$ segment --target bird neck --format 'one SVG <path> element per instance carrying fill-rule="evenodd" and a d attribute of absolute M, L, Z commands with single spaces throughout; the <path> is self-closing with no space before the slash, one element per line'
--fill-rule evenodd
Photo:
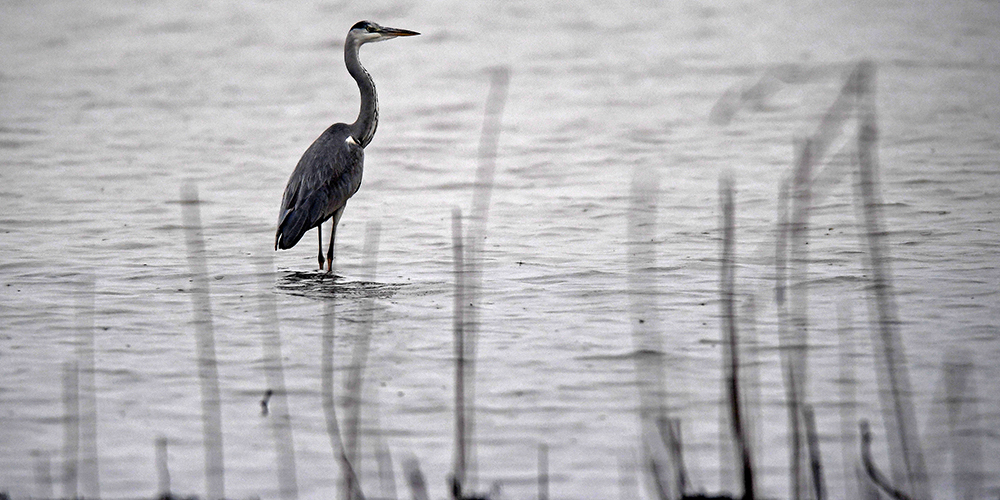
<path fill-rule="evenodd" d="M 358 56 L 360 45 L 349 41 L 345 46 L 345 61 L 348 71 L 358 84 L 360 92 L 360 110 L 357 120 L 350 126 L 352 135 L 357 142 L 363 147 L 367 146 L 374 136 L 378 121 L 378 110 L 377 95 L 375 85 L 370 75 L 361 64 Z"/>

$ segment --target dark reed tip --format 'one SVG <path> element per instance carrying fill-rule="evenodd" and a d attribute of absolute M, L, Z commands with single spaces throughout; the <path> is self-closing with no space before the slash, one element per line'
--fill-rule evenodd
<path fill-rule="evenodd" d="M 262 416 L 268 416 L 269 412 L 269 402 L 274 392 L 270 389 L 267 389 L 264 394 L 264 396 L 260 402 Z"/>

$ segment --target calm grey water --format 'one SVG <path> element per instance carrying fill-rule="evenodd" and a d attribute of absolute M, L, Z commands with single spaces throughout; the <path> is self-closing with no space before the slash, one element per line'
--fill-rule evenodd
<path fill-rule="evenodd" d="M 464 2 L 371 2 L 364 9 L 342 2 L 5 2 L 0 9 L 0 443 L 0 488 L 18 497 L 47 494 L 41 467 L 62 487 L 64 364 L 78 358 L 79 335 L 92 302 L 100 493 L 107 498 L 155 494 L 154 440 L 168 437 L 172 490 L 184 494 L 204 494 L 201 412 L 188 264 L 179 201 L 182 184 L 196 182 L 201 196 L 221 392 L 227 497 L 277 496 L 273 440 L 258 404 L 266 388 L 260 294 L 277 299 L 301 497 L 331 497 L 338 480 L 320 405 L 320 348 L 324 299 L 296 293 L 294 272 L 316 267 L 314 235 L 289 252 L 272 253 L 274 224 L 284 183 L 303 150 L 330 122 L 354 120 L 358 91 L 343 68 L 341 43 L 348 27 L 360 18 L 423 32 L 423 36 L 364 47 L 361 57 L 379 85 L 382 121 L 367 154 L 364 185 L 349 205 L 338 232 L 338 270 L 352 281 L 364 275 L 362 248 L 367 222 L 382 224 L 376 289 L 374 323 L 366 382 L 367 429 L 378 429 L 398 465 L 408 454 L 418 458 L 434 496 L 443 497 L 452 455 L 451 208 L 469 210 L 490 67 L 506 65 L 511 71 L 485 246 L 477 386 L 477 450 L 481 489 L 498 480 L 509 498 L 533 498 L 538 443 L 548 443 L 553 497 L 570 498 L 632 497 L 642 486 L 631 470 L 638 455 L 637 391 L 628 294 L 626 218 L 632 174 L 653 171 L 660 177 L 654 263 L 645 271 L 657 291 L 650 316 L 659 319 L 674 415 L 682 419 L 692 483 L 711 491 L 734 486 L 719 452 L 718 176 L 728 170 L 736 178 L 740 293 L 758 295 L 760 409 L 755 416 L 764 495 L 787 498 L 786 424 L 768 279 L 779 182 L 789 174 L 794 138 L 811 133 L 838 91 L 846 63 L 867 57 L 877 62 L 883 199 L 904 340 L 920 423 L 938 498 L 951 497 L 942 365 L 949 359 L 971 360 L 977 413 L 971 413 L 992 498 L 1000 487 L 1000 272 L 997 267 L 1000 244 L 1000 6 L 990 1 L 926 2 L 508 2 L 481 6 Z M 836 334 L 838 304 L 853 311 L 857 407 L 846 413 L 875 423 L 877 460 L 887 460 L 866 318 L 864 269 L 850 181 L 824 187 L 824 202 L 813 212 L 810 399 L 816 406 L 832 496 L 845 497 L 841 445 L 855 446 L 841 431 L 841 352 Z M 768 67 L 782 62 L 816 70 L 810 79 L 784 87 L 759 109 L 743 109 L 728 126 L 711 125 L 708 112 L 728 88 L 756 81 Z M 368 309 L 364 291 L 337 300 L 337 365 L 344 366 Z"/>

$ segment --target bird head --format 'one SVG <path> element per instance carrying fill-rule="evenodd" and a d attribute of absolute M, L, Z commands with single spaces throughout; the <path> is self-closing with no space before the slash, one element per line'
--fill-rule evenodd
<path fill-rule="evenodd" d="M 356 23 L 350 30 L 348 36 L 348 40 L 356 43 L 361 44 L 386 40 L 401 36 L 413 36 L 421 34 L 413 31 L 403 29 L 384 27 L 373 22 L 364 20 Z"/>

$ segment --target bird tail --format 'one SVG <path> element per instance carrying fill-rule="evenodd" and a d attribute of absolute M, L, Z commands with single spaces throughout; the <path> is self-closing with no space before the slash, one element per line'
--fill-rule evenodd
<path fill-rule="evenodd" d="M 323 212 L 324 204 L 319 197 L 311 197 L 303 203 L 293 208 L 286 209 L 279 220 L 275 243 L 275 249 L 288 249 L 294 247 L 306 232 L 324 221 Z"/>
<path fill-rule="evenodd" d="M 302 210 L 289 209 L 284 212 L 278 225 L 275 242 L 275 250 L 282 249 L 288 249 L 295 246 L 308 229 L 306 219 Z"/>

